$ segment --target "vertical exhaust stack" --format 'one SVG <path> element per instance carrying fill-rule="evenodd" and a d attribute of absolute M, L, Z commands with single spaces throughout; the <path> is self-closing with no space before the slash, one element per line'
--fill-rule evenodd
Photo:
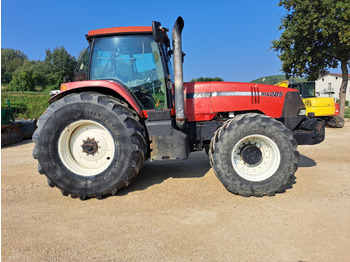
<path fill-rule="evenodd" d="M 178 17 L 174 25 L 172 33 L 173 55 L 174 72 L 175 90 L 175 100 L 176 120 L 176 124 L 180 129 L 184 129 L 186 124 L 186 118 L 184 112 L 184 102 L 183 79 L 183 56 L 181 40 L 181 34 L 184 27 L 184 21 L 182 17 Z"/>

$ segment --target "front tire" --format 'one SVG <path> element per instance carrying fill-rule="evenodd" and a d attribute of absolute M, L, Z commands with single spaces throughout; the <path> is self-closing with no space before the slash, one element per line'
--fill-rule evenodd
<path fill-rule="evenodd" d="M 39 172 L 46 175 L 49 185 L 60 189 L 63 195 L 70 195 L 82 199 L 94 197 L 101 198 L 107 195 L 116 194 L 117 190 L 127 186 L 132 178 L 137 175 L 145 160 L 145 155 L 147 151 L 147 143 L 145 139 L 145 131 L 143 126 L 140 122 L 137 114 L 124 103 L 112 97 L 90 92 L 85 92 L 78 94 L 70 94 L 53 103 L 40 118 L 38 122 L 38 127 L 33 136 L 34 146 L 33 157 L 39 161 Z"/>
<path fill-rule="evenodd" d="M 229 120 L 217 130 L 212 139 L 209 154 L 212 166 L 218 178 L 229 192 L 244 196 L 256 196 L 273 195 L 278 192 L 282 192 L 294 182 L 299 154 L 297 150 L 297 143 L 294 139 L 291 132 L 281 123 L 270 117 L 263 115 L 250 113 L 238 116 L 236 118 Z"/>

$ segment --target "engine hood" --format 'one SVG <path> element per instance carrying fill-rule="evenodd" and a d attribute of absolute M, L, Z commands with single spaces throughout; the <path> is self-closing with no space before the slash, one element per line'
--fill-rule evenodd
<path fill-rule="evenodd" d="M 239 95 L 244 96 L 246 95 L 251 96 L 255 91 L 255 95 L 260 96 L 282 96 L 287 92 L 294 91 L 298 91 L 295 89 L 293 89 L 270 85 L 252 83 L 232 82 L 188 82 L 184 83 L 185 93 L 193 93 L 205 95 L 210 95 L 205 93 L 211 92 L 210 96 L 231 95 L 228 93 L 218 93 L 221 92 L 233 92 L 232 95 Z M 249 93 L 243 93 L 247 91 Z M 270 93 L 274 91 L 276 93 Z"/>
<path fill-rule="evenodd" d="M 249 111 L 260 112 L 275 118 L 281 117 L 286 94 L 290 92 L 298 92 L 297 90 L 293 89 L 270 85 L 251 83 L 229 82 L 188 82 L 184 84 L 184 89 L 186 113 L 189 121 L 205 121 L 210 120 L 219 113 L 226 112 L 236 112 Z"/>

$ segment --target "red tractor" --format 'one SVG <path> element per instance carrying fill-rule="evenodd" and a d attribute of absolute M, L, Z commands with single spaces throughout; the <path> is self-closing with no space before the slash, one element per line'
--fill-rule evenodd
<path fill-rule="evenodd" d="M 89 46 L 76 68 L 74 81 L 62 84 L 60 93 L 51 98 L 49 107 L 38 121 L 38 127 L 33 137 L 35 144 L 33 155 L 39 162 L 38 172 L 46 175 L 50 186 L 59 188 L 63 195 L 70 195 L 82 199 L 94 197 L 98 198 L 116 194 L 119 189 L 126 187 L 139 172 L 145 160 L 156 161 L 186 159 L 190 152 L 206 150 L 209 155 L 210 162 L 218 178 L 230 192 L 244 196 L 264 196 L 282 192 L 293 183 L 299 156 L 297 144 L 316 144 L 324 141 L 324 124 L 322 120 L 306 117 L 304 105 L 297 90 L 273 86 L 248 83 L 211 82 L 205 83 L 183 83 L 183 56 L 180 36 L 185 23 L 180 16 L 175 23 L 172 34 L 172 50 L 166 29 L 158 22 L 153 22 L 151 27 L 117 27 L 90 31 L 86 36 Z M 174 75 L 170 59 L 173 55 Z"/>

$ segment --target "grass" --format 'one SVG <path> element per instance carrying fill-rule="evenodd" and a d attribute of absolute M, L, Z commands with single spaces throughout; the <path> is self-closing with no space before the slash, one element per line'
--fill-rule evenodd
<path fill-rule="evenodd" d="M 6 99 L 9 99 L 13 113 L 17 119 L 35 119 L 39 118 L 49 105 L 48 101 L 50 97 L 49 92 L 1 92 L 1 108 L 7 108 Z"/>

